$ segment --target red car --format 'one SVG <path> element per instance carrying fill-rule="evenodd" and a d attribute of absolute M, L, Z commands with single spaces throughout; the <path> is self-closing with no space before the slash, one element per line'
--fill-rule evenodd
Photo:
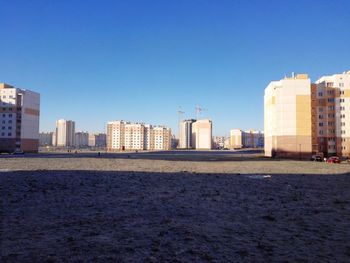
<path fill-rule="evenodd" d="M 341 162 L 339 157 L 335 156 L 331 156 L 333 157 L 329 157 L 327 160 L 327 163 L 340 163 Z"/>

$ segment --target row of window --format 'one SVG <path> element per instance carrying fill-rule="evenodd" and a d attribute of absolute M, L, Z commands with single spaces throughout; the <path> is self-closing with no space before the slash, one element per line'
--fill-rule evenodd
<path fill-rule="evenodd" d="M 8 131 L 7 136 L 12 136 L 12 134 L 13 133 L 9 132 Z M 3 132 L 0 134 L 3 136 L 5 136 L 5 133 Z"/>

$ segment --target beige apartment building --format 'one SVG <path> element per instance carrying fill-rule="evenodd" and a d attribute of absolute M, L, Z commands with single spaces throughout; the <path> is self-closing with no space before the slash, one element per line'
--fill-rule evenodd
<path fill-rule="evenodd" d="M 198 150 L 208 150 L 212 149 L 212 121 L 207 119 L 202 119 L 204 120 L 198 120 L 192 124 L 192 139 L 193 147 Z"/>
<path fill-rule="evenodd" d="M 350 156 L 349 126 L 350 120 L 350 114 L 346 114 L 350 109 L 350 72 L 343 72 L 345 73 L 321 77 L 316 83 L 312 83 L 307 74 L 300 74 L 277 81 L 272 81 L 265 90 L 264 103 L 265 156 L 308 158 L 313 154 L 320 154 L 324 156 L 338 155 L 339 156 Z"/>
<path fill-rule="evenodd" d="M 138 123 L 134 123 L 123 121 L 112 121 L 107 123 L 107 150 L 110 151 L 133 150 L 171 150 L 171 132 L 170 128 L 165 127 L 161 126 L 153 126 L 148 124 Z"/>
<path fill-rule="evenodd" d="M 239 129 L 234 129 L 230 130 L 230 147 L 231 149 L 250 148 L 259 148 L 264 147 L 264 135 L 262 132 L 253 130 L 243 131 Z"/>
<path fill-rule="evenodd" d="M 40 95 L 34 91 L 20 89 L 4 83 L 0 83 L 0 152 L 12 152 L 16 151 L 31 152 L 37 152 L 39 145 L 39 127 L 40 105 Z"/>
<path fill-rule="evenodd" d="M 64 147 L 74 147 L 75 145 L 75 122 L 71 120 L 67 120 L 61 119 L 56 121 L 56 129 L 54 135 L 54 139 L 55 145 L 53 146 Z"/>

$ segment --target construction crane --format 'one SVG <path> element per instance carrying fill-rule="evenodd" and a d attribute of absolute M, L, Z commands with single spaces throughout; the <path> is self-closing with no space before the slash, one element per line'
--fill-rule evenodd
<path fill-rule="evenodd" d="M 186 112 L 182 111 L 181 105 L 178 110 L 178 122 L 180 123 L 182 121 L 183 117 L 183 114 Z"/>
<path fill-rule="evenodd" d="M 205 110 L 208 110 L 199 106 L 196 106 L 195 108 L 196 114 L 196 118 L 198 121 L 200 113 Z"/>

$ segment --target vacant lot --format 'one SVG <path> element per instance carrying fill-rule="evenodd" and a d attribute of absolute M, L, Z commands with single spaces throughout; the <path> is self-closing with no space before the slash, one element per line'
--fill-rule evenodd
<path fill-rule="evenodd" d="M 1 215 L 1 262 L 148 262 L 188 262 L 193 261 L 226 262 L 233 261 L 254 262 L 258 261 L 313 262 L 349 262 L 350 255 L 350 164 L 333 165 L 299 161 L 273 161 L 258 157 L 258 154 L 240 153 L 217 153 L 213 152 L 191 153 L 171 153 L 100 154 L 55 154 L 20 156 L 0 156 Z"/>

